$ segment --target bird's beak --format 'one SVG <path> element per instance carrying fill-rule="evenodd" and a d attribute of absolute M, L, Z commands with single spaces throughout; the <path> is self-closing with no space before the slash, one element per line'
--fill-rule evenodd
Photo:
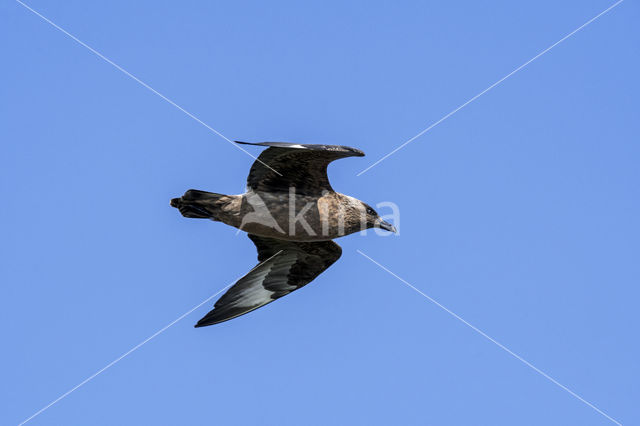
<path fill-rule="evenodd" d="M 382 220 L 378 220 L 377 224 L 375 225 L 379 228 L 395 233 L 397 233 L 397 231 L 395 227 L 391 224 Z"/>

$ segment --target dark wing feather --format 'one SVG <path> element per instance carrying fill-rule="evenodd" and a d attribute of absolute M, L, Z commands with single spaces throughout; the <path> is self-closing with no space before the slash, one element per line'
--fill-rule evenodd
<path fill-rule="evenodd" d="M 321 195 L 323 191 L 332 191 L 327 174 L 327 167 L 330 162 L 342 158 L 353 156 L 364 156 L 363 152 L 354 148 L 336 145 L 297 144 L 281 142 L 273 142 L 251 143 L 235 141 L 244 144 L 270 147 L 261 153 L 256 162 L 252 166 L 247 181 L 248 188 L 258 191 L 273 192 L 288 192 L 290 187 L 295 187 L 296 193 L 307 195 Z"/>
<path fill-rule="evenodd" d="M 309 283 L 338 259 L 342 251 L 339 245 L 332 241 L 312 242 L 293 242 L 261 237 L 252 234 L 248 234 L 258 249 L 258 259 L 261 263 L 232 286 L 215 304 L 213 309 L 197 323 L 196 327 L 208 326 L 229 320 L 252 311 L 296 290 Z"/>

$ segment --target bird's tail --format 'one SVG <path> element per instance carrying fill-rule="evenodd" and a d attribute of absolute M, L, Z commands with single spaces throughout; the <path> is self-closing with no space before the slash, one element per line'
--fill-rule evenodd
<path fill-rule="evenodd" d="M 203 218 L 219 220 L 219 215 L 221 208 L 228 204 L 232 197 L 226 195 L 197 190 L 189 189 L 182 197 L 172 199 L 170 203 L 173 207 L 178 208 L 180 212 L 184 217 L 195 218 Z"/>

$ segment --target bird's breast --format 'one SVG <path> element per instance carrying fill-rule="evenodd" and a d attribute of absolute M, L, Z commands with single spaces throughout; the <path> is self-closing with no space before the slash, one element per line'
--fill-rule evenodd
<path fill-rule="evenodd" d="M 360 230 L 359 222 L 354 226 L 349 205 L 341 201 L 339 194 L 330 193 L 319 196 L 314 196 L 280 192 L 257 192 L 251 191 L 244 194 L 240 211 L 238 228 L 250 233 L 267 237 L 296 241 L 322 241 L 334 239 Z"/>

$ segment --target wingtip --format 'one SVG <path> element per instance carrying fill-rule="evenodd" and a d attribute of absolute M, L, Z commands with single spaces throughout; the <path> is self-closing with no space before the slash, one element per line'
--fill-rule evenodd
<path fill-rule="evenodd" d="M 194 328 L 199 328 L 204 327 L 215 324 L 208 321 L 205 321 L 204 318 L 201 318 L 194 326 Z"/>
<path fill-rule="evenodd" d="M 205 327 L 217 324 L 220 322 L 224 322 L 223 321 L 215 320 L 210 316 L 212 315 L 207 314 L 198 321 L 194 326 L 194 328 L 198 328 Z"/>

